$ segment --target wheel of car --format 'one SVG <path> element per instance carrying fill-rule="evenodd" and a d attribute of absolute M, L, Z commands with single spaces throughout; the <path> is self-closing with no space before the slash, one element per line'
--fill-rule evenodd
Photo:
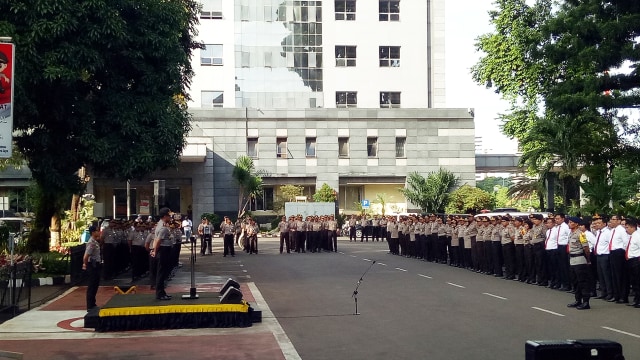
<path fill-rule="evenodd" d="M 356 238 L 361 238 L 362 236 L 362 230 L 358 229 L 357 231 L 356 229 Z"/>

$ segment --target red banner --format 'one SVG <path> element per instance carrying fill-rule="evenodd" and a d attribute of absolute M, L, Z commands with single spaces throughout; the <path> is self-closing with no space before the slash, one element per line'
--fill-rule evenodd
<path fill-rule="evenodd" d="M 10 43 L 0 43 L 0 158 L 10 158 L 12 154 L 13 111 L 13 95 L 14 51 L 14 45 Z"/>

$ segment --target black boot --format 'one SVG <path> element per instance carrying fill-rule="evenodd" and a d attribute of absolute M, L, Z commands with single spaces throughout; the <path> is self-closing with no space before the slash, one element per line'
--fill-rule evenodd
<path fill-rule="evenodd" d="M 567 307 L 572 308 L 577 308 L 583 304 L 581 301 L 576 300 L 575 302 L 568 304 L 567 303 Z"/>
<path fill-rule="evenodd" d="M 590 308 L 589 302 L 588 300 L 583 302 L 578 306 L 576 306 L 576 309 L 581 310 L 591 309 Z"/>

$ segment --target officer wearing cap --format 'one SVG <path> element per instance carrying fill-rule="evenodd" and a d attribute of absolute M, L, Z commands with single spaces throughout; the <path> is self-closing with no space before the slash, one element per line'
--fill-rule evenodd
<path fill-rule="evenodd" d="M 542 214 L 534 214 L 530 216 L 533 226 L 531 229 L 531 243 L 533 246 L 534 265 L 532 269 L 534 273 L 530 275 L 530 278 L 534 284 L 541 286 L 546 286 L 548 281 L 546 273 L 546 257 L 545 248 L 546 232 L 543 223 L 544 218 Z"/>
<path fill-rule="evenodd" d="M 83 258 L 82 270 L 88 271 L 88 283 L 86 295 L 86 299 L 87 311 L 88 311 L 97 306 L 96 303 L 96 296 L 99 285 L 102 266 L 102 261 L 100 247 L 101 234 L 97 226 L 93 225 L 89 227 L 90 238 L 87 244 Z"/>
<path fill-rule="evenodd" d="M 578 227 L 582 219 L 575 217 L 568 217 L 568 225 L 570 230 L 569 241 L 568 245 L 566 249 L 569 255 L 570 269 L 576 280 L 575 302 L 566 305 L 580 310 L 590 309 L 589 298 L 590 300 L 590 272 L 589 268 L 590 262 L 590 254 L 588 242 L 585 235 L 580 231 Z"/>
<path fill-rule="evenodd" d="M 165 207 L 159 210 L 160 219 L 156 225 L 153 249 L 151 252 L 151 256 L 157 258 L 157 271 L 155 288 L 156 292 L 156 299 L 161 300 L 170 300 L 172 297 L 165 292 L 165 281 L 167 280 L 172 268 L 171 259 L 171 250 L 173 246 L 168 225 L 171 220 L 170 209 Z"/>

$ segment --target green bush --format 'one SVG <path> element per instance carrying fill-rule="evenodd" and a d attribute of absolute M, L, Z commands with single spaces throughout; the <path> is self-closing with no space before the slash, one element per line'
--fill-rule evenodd
<path fill-rule="evenodd" d="M 34 262 L 34 271 L 52 275 L 65 275 L 69 273 L 69 256 L 62 254 L 58 252 L 53 251 L 46 253 L 34 253 L 32 257 Z"/>

